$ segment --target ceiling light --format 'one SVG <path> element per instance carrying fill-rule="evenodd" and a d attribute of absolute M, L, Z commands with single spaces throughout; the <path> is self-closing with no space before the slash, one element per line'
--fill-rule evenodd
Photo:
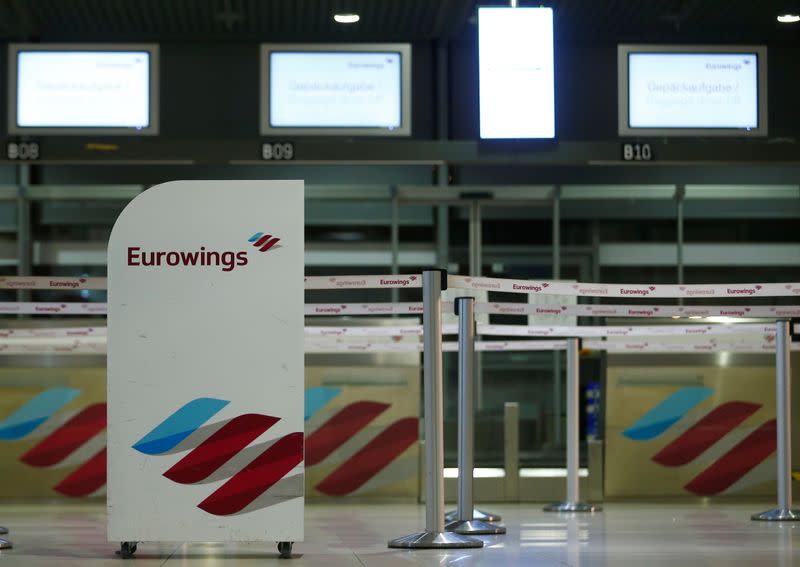
<path fill-rule="evenodd" d="M 788 13 L 777 16 L 777 21 L 781 23 L 797 23 L 800 19 L 800 15 L 792 13 Z"/>
<path fill-rule="evenodd" d="M 334 19 L 337 23 L 346 24 L 350 24 L 358 22 L 360 19 L 360 15 L 353 13 L 347 13 L 343 14 L 335 14 Z"/>

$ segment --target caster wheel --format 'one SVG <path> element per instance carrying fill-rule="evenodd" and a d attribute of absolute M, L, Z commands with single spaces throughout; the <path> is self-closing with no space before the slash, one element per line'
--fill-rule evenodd
<path fill-rule="evenodd" d="M 137 542 L 121 542 L 119 554 L 122 559 L 129 559 L 133 557 L 137 549 Z"/>
<path fill-rule="evenodd" d="M 280 558 L 284 559 L 291 558 L 292 552 L 293 542 L 278 542 L 278 549 Z"/>

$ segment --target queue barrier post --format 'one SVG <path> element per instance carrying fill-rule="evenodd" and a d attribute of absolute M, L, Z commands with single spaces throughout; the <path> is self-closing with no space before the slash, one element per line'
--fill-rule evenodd
<path fill-rule="evenodd" d="M 424 391 L 424 403 L 426 486 L 426 521 L 425 530 L 395 539 L 388 542 L 388 548 L 424 549 L 441 548 L 476 548 L 483 547 L 483 541 L 456 533 L 444 531 L 444 480 L 443 476 L 444 462 L 442 342 L 442 304 L 441 293 L 447 286 L 447 274 L 445 270 L 427 270 L 422 273 L 423 285 L 424 373 L 423 377 Z"/>
<path fill-rule="evenodd" d="M 545 507 L 543 511 L 554 512 L 591 512 L 600 511 L 601 507 L 579 501 L 579 410 L 580 406 L 579 385 L 579 338 L 568 338 L 566 351 L 567 363 L 567 389 L 566 393 L 567 409 L 566 414 L 567 422 L 566 457 L 567 479 L 567 496 L 565 501 L 554 503 Z"/>
<path fill-rule="evenodd" d="M 762 521 L 800 521 L 800 510 L 792 509 L 791 464 L 791 405 L 790 322 L 786 320 L 778 320 L 776 324 L 776 418 L 777 440 L 777 488 L 778 504 L 776 508 L 751 516 L 751 520 Z"/>
<path fill-rule="evenodd" d="M 459 534 L 478 535 L 493 535 L 506 533 L 505 527 L 474 518 L 473 476 L 474 468 L 474 410 L 475 338 L 474 297 L 458 297 L 455 304 L 455 312 L 459 319 L 458 330 L 458 480 L 458 497 L 457 518 L 447 523 L 445 529 Z"/>

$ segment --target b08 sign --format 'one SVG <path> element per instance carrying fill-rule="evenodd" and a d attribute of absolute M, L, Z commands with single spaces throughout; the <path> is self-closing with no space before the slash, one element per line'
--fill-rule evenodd
<path fill-rule="evenodd" d="M 295 155 L 293 142 L 278 142 L 276 143 L 266 143 L 262 144 L 262 159 L 268 161 L 293 160 Z"/>

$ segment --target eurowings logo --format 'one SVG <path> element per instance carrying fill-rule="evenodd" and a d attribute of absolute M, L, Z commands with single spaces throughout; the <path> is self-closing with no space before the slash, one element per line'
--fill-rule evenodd
<path fill-rule="evenodd" d="M 134 449 L 146 455 L 168 455 L 190 450 L 162 475 L 178 484 L 200 484 L 227 480 L 197 506 L 212 515 L 224 516 L 261 509 L 290 497 L 302 496 L 302 474 L 286 476 L 303 461 L 303 432 L 295 432 L 251 446 L 253 442 L 278 422 L 279 417 L 251 413 L 206 425 L 208 421 L 229 404 L 229 401 L 213 398 L 199 398 L 189 402 L 177 410 L 133 445 Z M 288 489 L 280 491 L 282 496 L 270 496 L 267 491 L 285 479 Z"/>
<path fill-rule="evenodd" d="M 273 248 L 281 239 L 262 232 L 257 232 L 247 240 L 255 247 L 259 249 L 260 252 L 265 252 Z"/>
<path fill-rule="evenodd" d="M 663 447 L 652 457 L 653 461 L 664 467 L 682 467 L 694 462 L 731 434 L 748 418 L 756 413 L 762 405 L 743 401 L 731 401 L 715 407 L 688 427 L 674 439 Z M 687 491 L 700 496 L 710 496 L 719 494 L 731 488 L 776 451 L 776 420 L 771 418 L 749 432 L 684 486 Z M 678 424 L 695 408 L 713 393 L 712 388 L 686 387 L 675 392 L 649 411 L 622 433 L 633 441 L 649 441 L 657 438 Z"/>
<path fill-rule="evenodd" d="M 368 491 L 381 485 L 401 481 L 410 476 L 404 466 L 403 455 L 418 439 L 418 419 L 414 417 L 399 418 L 387 426 L 373 426 L 373 422 L 392 406 L 388 403 L 373 401 L 359 401 L 353 402 L 326 414 L 325 410 L 333 400 L 341 394 L 341 389 L 329 387 L 313 387 L 306 391 L 305 405 L 306 437 L 306 465 L 310 468 L 318 465 L 334 469 L 313 487 L 326 496 L 345 496 L 355 493 Z"/>
<path fill-rule="evenodd" d="M 56 492 L 69 497 L 83 497 L 98 493 L 106 484 L 106 403 L 97 403 L 86 406 L 70 414 L 61 411 L 81 394 L 79 390 L 70 388 L 51 388 L 38 394 L 0 422 L 0 441 L 18 441 L 30 439 L 40 439 L 35 445 L 20 457 L 20 461 L 34 468 L 57 469 L 78 466 L 75 470 L 53 487 Z"/>

